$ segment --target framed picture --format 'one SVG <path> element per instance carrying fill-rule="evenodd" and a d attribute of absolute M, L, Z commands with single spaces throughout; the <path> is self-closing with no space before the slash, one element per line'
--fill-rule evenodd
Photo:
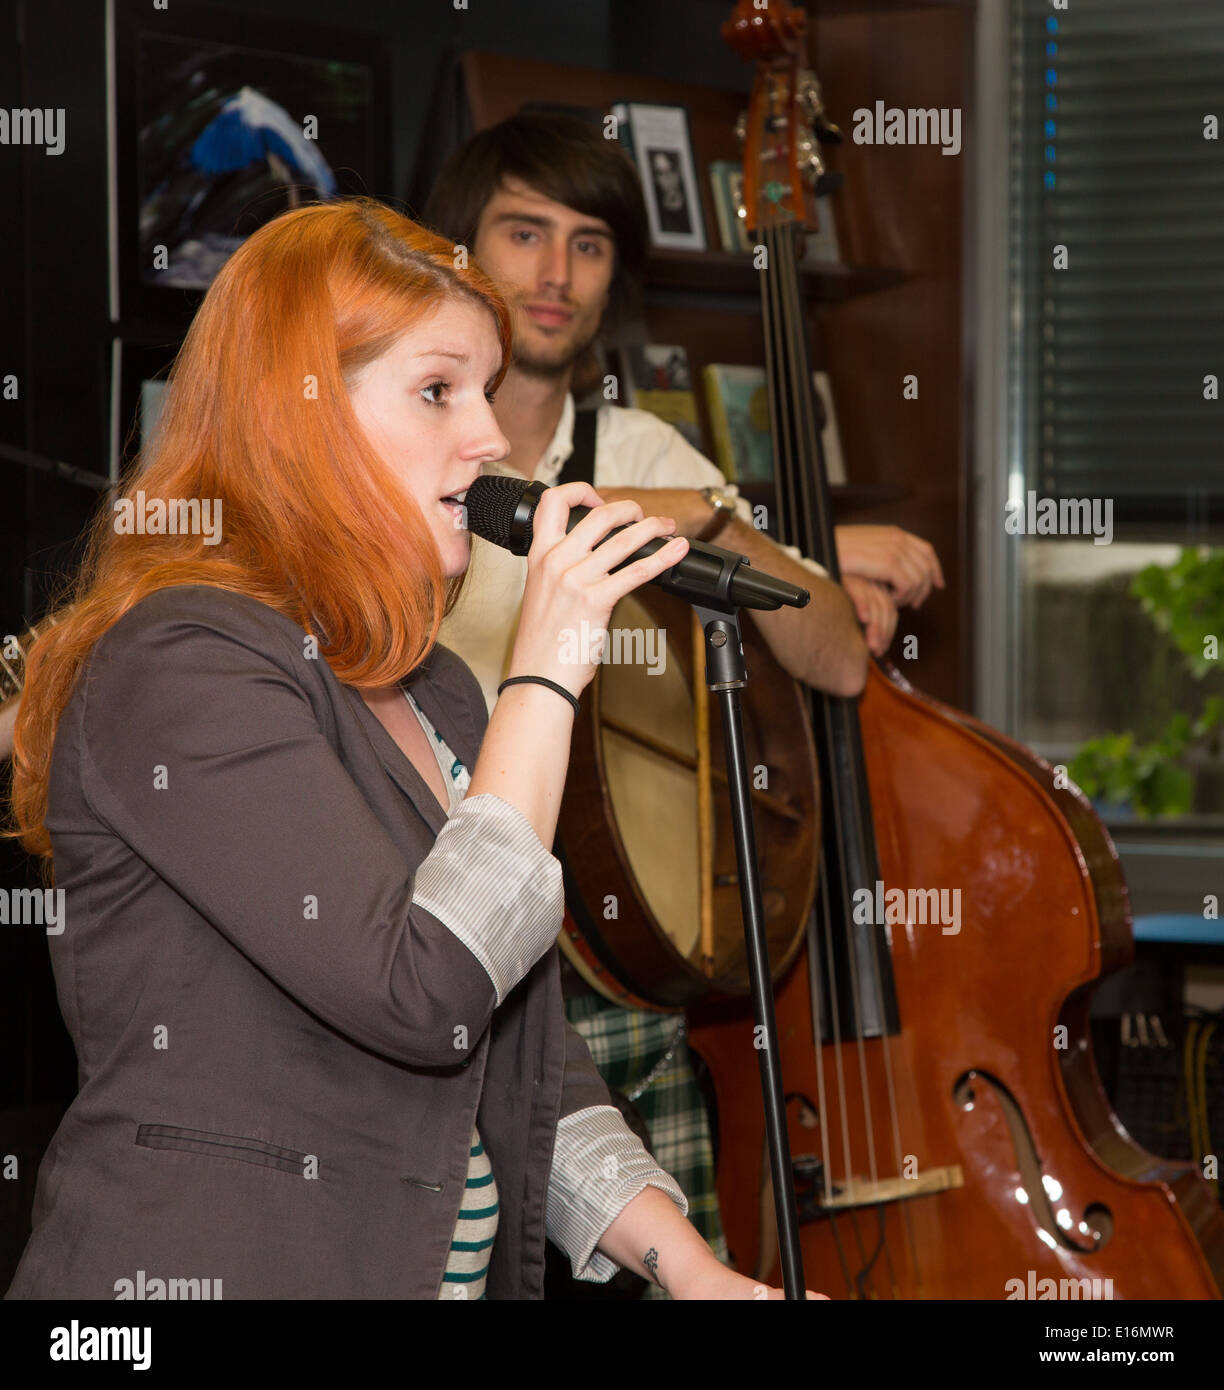
<path fill-rule="evenodd" d="M 126 332 L 134 321 L 186 323 L 229 254 L 260 225 L 292 206 L 360 193 L 381 196 L 389 191 L 389 72 L 387 40 L 378 35 L 202 8 L 184 0 L 157 10 L 144 0 L 110 0 L 113 36 L 110 70 L 111 256 L 111 318 Z"/>
<path fill-rule="evenodd" d="M 619 121 L 619 136 L 634 158 L 642 183 L 648 218 L 651 242 L 654 247 L 700 251 L 706 250 L 704 217 L 692 151 L 687 111 L 683 106 L 618 103 L 612 108 Z"/>

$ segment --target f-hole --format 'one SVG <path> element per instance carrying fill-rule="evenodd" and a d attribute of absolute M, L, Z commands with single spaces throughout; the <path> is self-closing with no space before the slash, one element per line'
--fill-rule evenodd
<path fill-rule="evenodd" d="M 1008 1127 L 1029 1208 L 1038 1226 L 1061 1248 L 1081 1254 L 1093 1254 L 1104 1248 L 1112 1237 L 1114 1228 L 1112 1213 L 1103 1203 L 1091 1203 L 1085 1209 L 1078 1228 L 1088 1235 L 1079 1240 L 1057 1221 L 1046 1187 L 1040 1159 L 1037 1155 L 1030 1130 L 1021 1108 L 1006 1086 L 995 1077 L 985 1071 L 971 1070 L 960 1076 L 953 1089 L 954 1101 L 964 1110 L 971 1110 L 979 1099 L 979 1087 L 993 1095 L 1000 1107 Z"/>

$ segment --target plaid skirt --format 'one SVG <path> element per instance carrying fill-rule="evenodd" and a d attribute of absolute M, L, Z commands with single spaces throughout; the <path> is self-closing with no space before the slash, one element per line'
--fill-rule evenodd
<path fill-rule="evenodd" d="M 713 1151 L 705 1103 L 695 1077 L 681 1015 L 624 1009 L 591 992 L 566 999 L 567 1018 L 582 1036 L 603 1079 L 629 1096 L 648 1125 L 655 1159 L 677 1182 L 689 1201 L 689 1219 L 723 1263 L 730 1263 L 715 1190 Z M 667 1299 L 668 1294 L 649 1284 L 643 1298 Z"/>

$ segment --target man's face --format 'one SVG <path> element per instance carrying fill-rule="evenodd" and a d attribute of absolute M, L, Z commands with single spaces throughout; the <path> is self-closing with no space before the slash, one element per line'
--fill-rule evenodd
<path fill-rule="evenodd" d="M 501 285 L 513 314 L 514 366 L 530 374 L 553 376 L 567 371 L 581 351 L 595 338 L 607 301 L 615 263 L 613 232 L 607 223 L 554 201 L 517 180 L 507 178 L 485 205 L 477 229 L 473 254 L 480 267 Z"/>

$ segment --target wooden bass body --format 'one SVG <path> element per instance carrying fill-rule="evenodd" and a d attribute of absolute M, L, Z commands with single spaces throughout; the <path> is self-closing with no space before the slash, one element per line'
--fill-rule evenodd
<path fill-rule="evenodd" d="M 1114 846 L 1099 819 L 1077 791 L 1054 789 L 1053 769 L 1004 736 L 915 692 L 874 666 L 858 708 L 884 889 L 938 886 L 960 892 L 959 929 L 907 920 L 883 928 L 900 1028 L 889 1036 L 813 1036 L 830 1030 L 828 987 L 813 990 L 810 957 L 828 953 L 817 941 L 778 987 L 776 999 L 792 1151 L 798 1176 L 806 1284 L 834 1296 L 1003 1299 L 1008 1297 L 1217 1298 L 1224 1283 L 1224 1215 L 1194 1166 L 1153 1157 L 1133 1143 L 1112 1111 L 1092 1061 L 1088 1001 L 1099 978 L 1130 961 L 1131 931 L 1127 892 Z M 761 1221 L 762 1124 L 749 1012 L 727 1004 L 691 1019 L 690 1042 L 710 1066 L 720 1114 L 719 1195 L 736 1268 L 770 1278 L 772 1225 Z"/>

